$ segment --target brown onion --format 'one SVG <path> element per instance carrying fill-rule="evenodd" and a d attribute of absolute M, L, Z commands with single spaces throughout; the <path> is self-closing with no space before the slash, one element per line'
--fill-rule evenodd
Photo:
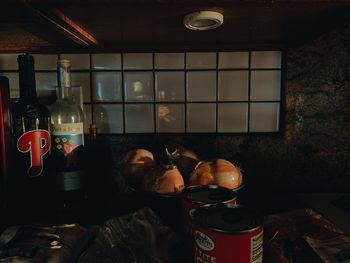
<path fill-rule="evenodd" d="M 130 151 L 126 154 L 121 163 L 123 175 L 124 175 L 128 184 L 133 187 L 139 188 L 142 183 L 142 177 L 149 173 L 150 169 L 152 169 L 155 165 L 155 161 L 152 153 L 147 150 L 143 149 L 138 149 Z"/>
<path fill-rule="evenodd" d="M 214 182 L 214 178 L 215 168 L 212 163 L 208 162 L 199 162 L 192 173 L 191 174 L 189 178 L 188 184 L 189 186 L 196 185 L 204 185 L 213 184 Z"/>
<path fill-rule="evenodd" d="M 142 186 L 142 190 L 149 192 L 155 192 L 165 194 L 170 194 L 177 193 L 181 192 L 184 188 L 184 181 L 182 176 L 176 166 L 172 165 L 160 165 L 154 169 L 146 176 L 144 178 Z"/>
<path fill-rule="evenodd" d="M 214 183 L 218 185 L 229 189 L 233 189 L 239 187 L 242 183 L 242 175 L 240 169 L 232 164 L 232 163 L 226 160 L 222 159 L 218 159 L 217 161 L 216 159 L 216 171 L 214 177 Z"/>
<path fill-rule="evenodd" d="M 226 160 L 222 159 L 218 159 L 214 162 L 201 162 L 196 166 L 195 170 L 191 173 L 188 184 L 191 185 L 203 185 L 214 184 L 230 189 L 234 189 L 238 187 L 242 184 L 242 175 L 239 168 L 235 166 L 230 162 Z"/>
<path fill-rule="evenodd" d="M 199 162 L 197 155 L 190 151 L 184 151 L 180 156 L 175 159 L 175 163 L 178 167 L 181 173 L 184 177 L 187 182 L 191 173 Z"/>

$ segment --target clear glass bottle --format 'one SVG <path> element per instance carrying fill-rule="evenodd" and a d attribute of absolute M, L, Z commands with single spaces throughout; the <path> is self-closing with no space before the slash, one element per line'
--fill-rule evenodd
<path fill-rule="evenodd" d="M 84 114 L 80 106 L 75 99 L 71 85 L 70 68 L 70 60 L 58 60 L 57 64 L 58 98 L 54 105 L 52 105 L 51 112 L 51 128 L 52 156 L 53 170 L 55 187 L 59 193 L 59 199 L 61 203 L 65 207 L 74 203 L 83 196 L 84 180 L 83 157 L 84 136 L 83 119 Z"/>

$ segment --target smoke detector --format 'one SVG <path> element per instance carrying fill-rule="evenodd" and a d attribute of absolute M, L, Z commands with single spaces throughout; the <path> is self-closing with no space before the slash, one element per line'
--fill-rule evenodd
<path fill-rule="evenodd" d="M 208 30 L 216 28 L 222 25 L 223 23 L 223 16 L 221 13 L 212 11 L 200 11 L 192 13 L 191 13 L 185 16 L 183 22 L 186 27 L 187 28 L 191 30 Z"/>

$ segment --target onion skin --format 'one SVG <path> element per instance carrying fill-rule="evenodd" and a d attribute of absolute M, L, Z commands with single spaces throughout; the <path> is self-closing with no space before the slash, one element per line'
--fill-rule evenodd
<path fill-rule="evenodd" d="M 234 189 L 238 187 L 242 184 L 242 175 L 239 168 L 235 166 L 230 162 L 226 160 L 222 159 L 217 159 L 214 163 L 208 162 L 201 162 L 196 166 L 195 170 L 191 174 L 188 183 L 189 186 L 196 185 L 203 185 L 214 184 L 230 189 Z"/>
<path fill-rule="evenodd" d="M 122 161 L 122 163 L 135 163 L 146 164 L 144 163 L 150 164 L 150 163 L 154 164 L 154 158 L 153 154 L 149 151 L 144 149 L 134 149 L 136 150 L 129 151 L 125 156 Z"/>
<path fill-rule="evenodd" d="M 143 177 L 150 172 L 150 171 L 155 165 L 155 161 L 152 153 L 144 149 L 137 149 L 127 153 L 123 159 L 121 164 L 122 168 L 123 176 L 125 177 L 127 184 L 138 189 L 141 187 Z"/>
<path fill-rule="evenodd" d="M 199 159 L 197 155 L 191 151 L 185 150 L 185 151 L 181 153 L 178 157 L 175 157 L 175 163 L 179 170 L 183 176 L 185 181 L 187 182 L 190 176 L 194 169 L 197 165 L 199 161 Z"/>
<path fill-rule="evenodd" d="M 142 190 L 148 192 L 154 192 L 164 194 L 173 194 L 180 193 L 184 188 L 184 181 L 182 176 L 176 166 L 168 165 L 160 165 L 154 169 L 148 174 L 144 178 L 142 186 Z"/>
<path fill-rule="evenodd" d="M 242 183 L 242 175 L 239 168 L 233 165 L 233 164 L 226 160 L 220 159 L 219 158 L 216 162 L 216 171 L 214 177 L 214 183 L 218 185 L 229 189 L 233 189 L 239 187 Z"/>
<path fill-rule="evenodd" d="M 215 168 L 211 163 L 207 162 L 199 162 L 192 173 L 191 174 L 188 182 L 188 186 L 199 185 L 204 185 L 213 184 L 214 182 L 214 174 Z"/>

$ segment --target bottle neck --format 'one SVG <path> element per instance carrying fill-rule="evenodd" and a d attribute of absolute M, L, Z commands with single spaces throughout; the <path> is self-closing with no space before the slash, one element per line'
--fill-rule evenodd
<path fill-rule="evenodd" d="M 71 87 L 58 86 L 58 99 L 60 100 L 64 100 L 68 101 L 72 100 L 73 96 L 72 95 L 72 91 Z"/>
<path fill-rule="evenodd" d="M 60 63 L 58 63 L 57 68 L 57 76 L 58 94 L 58 98 L 62 100 L 69 100 L 70 97 L 71 99 L 71 80 L 70 69 L 70 65 L 64 62 Z"/>
<path fill-rule="evenodd" d="M 62 63 L 57 66 L 57 83 L 59 87 L 69 87 L 71 86 L 71 82 L 70 67 L 69 65 Z"/>
<path fill-rule="evenodd" d="M 20 101 L 23 102 L 33 102 L 37 101 L 36 86 L 34 68 L 34 62 L 31 56 L 23 56 L 18 60 L 19 68 L 19 75 L 20 97 Z"/>

